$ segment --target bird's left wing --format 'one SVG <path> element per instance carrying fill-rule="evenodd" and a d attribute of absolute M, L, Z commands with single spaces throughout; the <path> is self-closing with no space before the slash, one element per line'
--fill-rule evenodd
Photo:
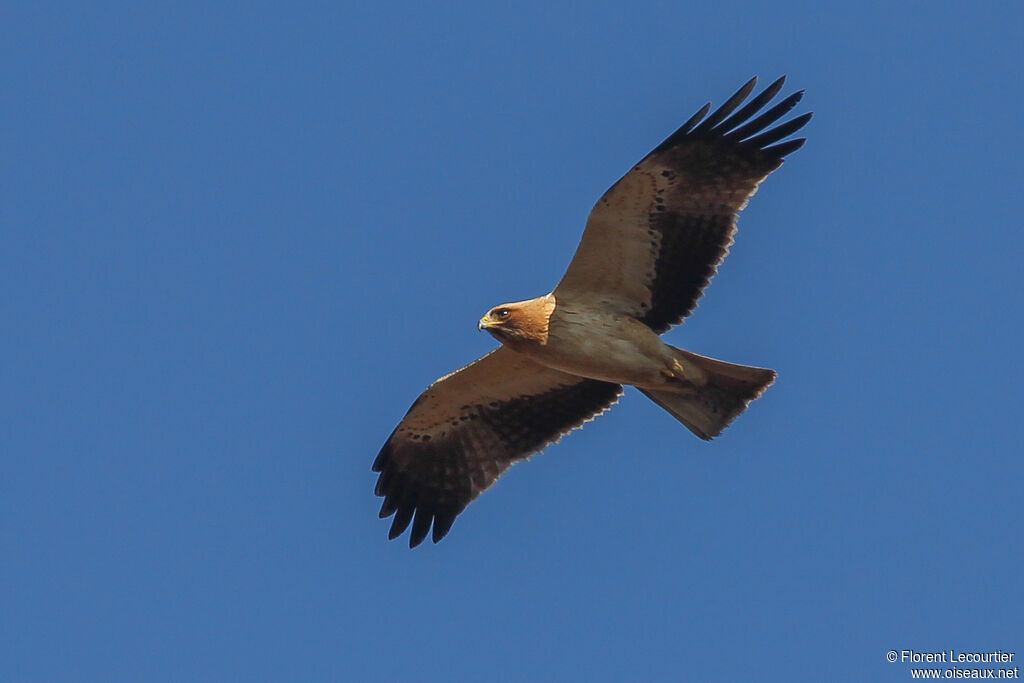
<path fill-rule="evenodd" d="M 613 405 L 623 390 L 620 385 L 584 378 L 547 368 L 503 346 L 461 369 L 436 381 L 418 398 L 383 447 L 372 467 L 380 474 L 374 493 L 385 498 L 380 513 L 381 518 L 396 514 L 388 536 L 393 540 L 412 523 L 410 548 L 421 544 L 433 524 L 432 540 L 436 543 L 447 534 L 457 515 L 511 465 L 539 451 Z"/>
<path fill-rule="evenodd" d="M 589 302 L 636 317 L 660 334 L 689 315 L 732 244 L 737 215 L 765 177 L 781 165 L 784 157 L 802 146 L 804 139 L 779 142 L 803 126 L 811 116 L 807 113 L 772 128 L 773 124 L 795 106 L 803 93 L 795 93 L 763 113 L 757 114 L 780 90 L 784 79 L 780 78 L 742 107 L 757 81 L 752 79 L 710 116 L 708 104 L 618 181 L 601 198 L 591 211 L 578 251 L 553 294 Z"/>

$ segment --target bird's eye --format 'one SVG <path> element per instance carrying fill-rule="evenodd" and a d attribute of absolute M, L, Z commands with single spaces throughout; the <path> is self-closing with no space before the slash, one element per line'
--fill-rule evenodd
<path fill-rule="evenodd" d="M 501 308 L 494 311 L 494 317 L 501 319 L 509 318 L 510 313 L 510 309 L 506 308 Z"/>

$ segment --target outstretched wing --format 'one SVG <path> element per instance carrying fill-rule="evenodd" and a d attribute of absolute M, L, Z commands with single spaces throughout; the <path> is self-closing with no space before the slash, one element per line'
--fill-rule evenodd
<path fill-rule="evenodd" d="M 738 214 L 756 191 L 759 183 L 782 164 L 783 157 L 803 146 L 803 138 L 775 144 L 799 129 L 811 118 L 810 112 L 770 129 L 772 125 L 795 106 L 804 93 L 797 92 L 761 114 L 756 115 L 782 88 L 784 76 L 740 108 L 758 80 L 753 78 L 709 117 L 709 103 L 647 156 L 603 195 L 591 212 L 582 240 L 566 273 L 554 292 L 634 316 L 659 333 L 682 321 L 692 310 L 732 244 Z"/>
<path fill-rule="evenodd" d="M 418 398 L 383 447 L 372 467 L 380 474 L 374 493 L 384 497 L 380 518 L 396 514 L 388 536 L 393 540 L 412 523 L 410 548 L 422 543 L 433 523 L 433 542 L 437 542 L 447 534 L 457 515 L 511 465 L 539 451 L 613 405 L 623 390 L 620 385 L 584 378 L 550 369 L 502 346 L 456 372 L 437 380 Z"/>

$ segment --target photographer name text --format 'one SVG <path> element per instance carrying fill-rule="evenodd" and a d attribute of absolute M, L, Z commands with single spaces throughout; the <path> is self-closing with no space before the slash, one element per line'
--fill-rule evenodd
<path fill-rule="evenodd" d="M 921 652 L 913 650 L 902 650 L 900 656 L 900 662 L 929 663 L 963 663 L 967 662 L 1000 663 L 1013 662 L 1015 653 L 998 650 L 987 652 L 964 652 L 951 649 L 946 651 L 934 652 Z"/>

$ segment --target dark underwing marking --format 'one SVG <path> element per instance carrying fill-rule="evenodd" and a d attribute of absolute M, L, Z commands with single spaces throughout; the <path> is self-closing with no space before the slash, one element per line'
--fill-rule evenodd
<path fill-rule="evenodd" d="M 429 437 L 405 439 L 396 430 L 383 447 L 373 465 L 373 470 L 380 473 L 375 490 L 376 495 L 384 497 L 380 513 L 381 518 L 396 514 L 388 536 L 395 539 L 416 518 L 410 538 L 410 548 L 424 541 L 432 523 L 434 543 L 446 535 L 456 517 L 477 495 L 488 487 L 512 464 L 534 453 L 614 403 L 621 391 L 621 386 L 595 380 L 582 380 L 572 385 L 558 386 L 539 394 L 474 406 L 471 420 L 454 422 L 458 429 L 439 433 L 435 440 L 427 443 Z"/>
<path fill-rule="evenodd" d="M 652 304 L 640 319 L 659 333 L 680 322 L 696 308 L 696 304 L 732 244 L 737 212 L 762 179 L 782 164 L 783 157 L 802 146 L 804 139 L 773 144 L 802 128 L 811 117 L 809 113 L 770 128 L 801 100 L 802 91 L 789 96 L 762 114 L 756 115 L 780 90 L 785 77 L 775 81 L 745 105 L 737 110 L 753 90 L 757 79 L 751 79 L 716 111 L 708 116 L 710 105 L 703 108 L 655 149 L 639 166 L 670 167 L 659 172 L 669 182 L 668 191 L 656 196 L 649 213 L 647 231 L 660 237 L 659 243 L 651 242 L 656 258 L 656 274 L 647 281 Z M 695 198 L 707 199 L 707 209 L 702 211 L 695 208 Z"/>
<path fill-rule="evenodd" d="M 726 216 L 695 216 L 687 214 L 668 213 L 651 215 L 651 223 L 660 235 L 660 243 L 651 245 L 658 250 L 654 273 L 648 273 L 648 287 L 651 292 L 651 306 L 641 320 L 657 332 L 663 332 L 671 325 L 686 317 L 695 308 L 700 295 L 714 274 L 729 246 L 733 229 L 732 217 Z"/>

